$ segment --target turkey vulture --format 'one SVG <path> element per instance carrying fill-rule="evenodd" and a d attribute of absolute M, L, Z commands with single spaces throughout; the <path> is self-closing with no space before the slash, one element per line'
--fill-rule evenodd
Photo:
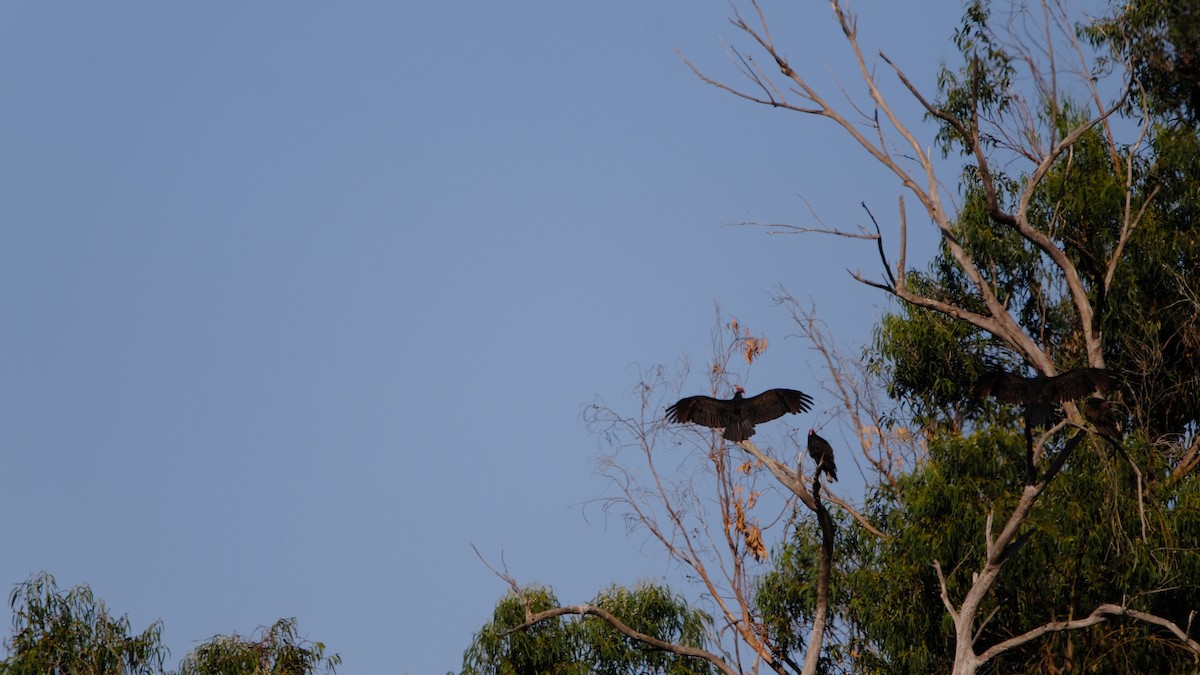
<path fill-rule="evenodd" d="M 1060 403 L 1087 396 L 1098 390 L 1104 391 L 1114 387 L 1114 378 L 1112 372 L 1105 369 L 1095 368 L 1081 368 L 1068 371 L 1056 376 L 1037 375 L 1029 378 L 1004 371 L 994 370 L 980 377 L 976 384 L 976 392 L 982 399 L 992 395 L 1000 403 L 1019 404 L 1023 406 L 1027 452 L 1026 484 L 1036 482 L 1037 474 L 1034 464 L 1033 428 L 1047 425 L 1058 413 L 1058 407 Z"/>
<path fill-rule="evenodd" d="M 808 440 L 807 446 L 808 452 L 817 464 L 817 472 L 824 470 L 832 481 L 837 481 L 837 473 L 834 458 L 833 448 L 827 440 L 820 436 L 813 429 L 809 429 Z"/>
<path fill-rule="evenodd" d="M 723 437 L 733 442 L 745 440 L 754 435 L 754 425 L 776 419 L 787 413 L 798 413 L 808 411 L 813 401 L 807 394 L 793 389 L 772 389 L 750 398 L 744 398 L 744 389 L 736 386 L 734 397 L 728 401 L 704 396 L 694 396 L 681 399 L 666 409 L 668 421 L 680 423 L 692 422 L 714 428 L 724 428 Z"/>
<path fill-rule="evenodd" d="M 1098 368 L 1079 368 L 1055 376 L 1038 375 L 1030 379 L 1013 373 L 996 370 L 985 374 L 976 382 L 976 390 L 981 399 L 992 395 L 998 402 L 1023 405 L 1026 422 L 1031 427 L 1042 426 L 1053 417 L 1058 404 L 1083 397 L 1097 390 L 1108 390 L 1114 385 L 1114 379 L 1111 371 Z"/>
<path fill-rule="evenodd" d="M 1117 415 L 1107 400 L 1100 396 L 1090 396 L 1085 402 L 1082 411 L 1085 417 L 1103 437 L 1110 439 L 1114 441 L 1121 436 L 1121 425 Z"/>

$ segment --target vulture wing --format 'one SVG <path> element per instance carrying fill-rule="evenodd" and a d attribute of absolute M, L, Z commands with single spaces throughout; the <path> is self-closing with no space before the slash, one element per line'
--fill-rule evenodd
<path fill-rule="evenodd" d="M 1096 390 L 1108 390 L 1114 385 L 1114 378 L 1111 371 L 1098 368 L 1082 368 L 1071 370 L 1056 376 L 1039 375 L 1031 379 L 1004 371 L 991 371 L 980 377 L 976 385 L 976 390 L 981 399 L 992 395 L 998 402 L 1023 405 L 1027 426 L 1032 427 L 1042 426 L 1056 417 L 1059 403 L 1084 397 Z"/>
<path fill-rule="evenodd" d="M 1111 371 L 1098 368 L 1081 368 L 1068 371 L 1057 376 L 1045 378 L 1045 389 L 1043 396 L 1049 401 L 1061 402 L 1078 399 L 1086 396 L 1097 390 L 1106 391 L 1112 388 L 1114 381 Z"/>
<path fill-rule="evenodd" d="M 745 412 L 745 418 L 752 424 L 762 423 L 776 419 L 787 413 L 797 413 L 809 411 L 813 398 L 797 390 L 776 388 L 768 390 L 753 397 L 746 399 L 742 405 Z"/>
<path fill-rule="evenodd" d="M 995 397 L 999 402 L 1014 404 L 1027 402 L 1030 379 L 1005 371 L 995 370 L 986 373 L 977 380 L 976 387 L 977 394 L 980 398 Z"/>
<path fill-rule="evenodd" d="M 1114 381 L 1111 371 L 1098 368 L 1080 368 L 1055 376 L 1038 375 L 1032 379 L 1004 371 L 991 371 L 980 377 L 976 385 L 976 391 L 981 398 L 992 396 L 1002 403 L 1040 405 L 1062 402 L 1082 398 L 1097 389 L 1106 390 L 1111 388 Z"/>
<path fill-rule="evenodd" d="M 672 422 L 681 423 L 691 422 L 710 427 L 726 427 L 731 423 L 734 415 L 734 405 L 729 401 L 717 399 L 706 396 L 694 396 L 681 399 L 666 410 L 668 420 Z"/>

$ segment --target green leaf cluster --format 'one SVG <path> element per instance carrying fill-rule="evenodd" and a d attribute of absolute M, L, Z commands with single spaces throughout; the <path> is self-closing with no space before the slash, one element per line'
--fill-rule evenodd
<path fill-rule="evenodd" d="M 279 619 L 273 626 L 260 628 L 257 637 L 246 637 L 235 634 L 215 636 L 189 653 L 181 663 L 179 675 L 306 675 L 319 672 L 335 673 L 335 667 L 341 663 L 340 656 L 336 654 L 325 657 L 325 644 L 311 641 L 298 637 L 295 618 Z"/>
<path fill-rule="evenodd" d="M 788 540 L 773 548 L 771 556 L 772 568 L 757 580 L 753 597 L 754 605 L 769 636 L 769 641 L 782 658 L 796 665 L 807 651 L 817 602 L 818 578 L 817 562 L 821 553 L 821 531 L 816 515 L 806 511 L 796 510 L 788 527 L 791 535 Z M 854 560 L 843 560 L 831 569 L 830 600 L 834 616 L 844 615 L 844 609 L 855 600 L 847 592 L 850 587 L 845 581 L 845 571 L 857 566 Z M 827 639 L 823 643 L 818 665 L 820 672 L 831 672 L 840 664 L 844 666 L 852 660 L 845 641 Z M 849 555 L 847 533 L 849 529 L 849 520 L 842 511 L 830 515 L 834 519 L 835 541 L 835 559 Z"/>
<path fill-rule="evenodd" d="M 1125 190 L 1125 178 L 1114 171 L 1113 153 L 1127 153 L 1129 148 L 1114 148 L 1098 129 L 1084 135 L 1069 153 L 1056 162 L 1035 191 L 1029 209 L 1030 223 L 1049 236 L 1077 268 L 1103 337 L 1106 367 L 1121 374 L 1121 396 L 1130 429 L 1143 431 L 1152 439 L 1181 439 L 1200 422 L 1200 256 L 1200 138 L 1194 129 L 1187 132 L 1159 125 L 1135 166 L 1133 190 Z M 883 317 L 876 331 L 872 355 L 878 372 L 886 372 L 890 396 L 905 402 L 922 425 L 956 427 L 995 410 L 973 396 L 973 382 L 988 367 L 1022 371 L 1025 361 L 999 339 L 967 323 L 924 308 L 906 305 Z M 1025 332 L 1064 370 L 1088 364 L 1079 316 L 1068 294 L 1061 271 L 1011 228 L 990 218 L 981 185 L 970 169 L 964 179 L 965 203 L 952 233 Z M 920 294 L 986 315 L 983 299 L 944 245 L 926 272 L 910 270 L 909 287 Z M 1124 241 L 1120 238 L 1124 221 L 1135 216 L 1141 220 Z"/>
<path fill-rule="evenodd" d="M 1130 606 L 1187 625 L 1190 611 L 1200 606 L 1200 550 L 1195 546 L 1200 505 L 1194 481 L 1164 485 L 1139 504 L 1135 477 L 1126 463 L 1114 457 L 1106 444 L 1088 441 L 1073 455 L 1070 470 L 1063 471 L 1030 516 L 998 580 L 981 609 L 979 617 L 990 617 L 979 633 L 977 652 L 1047 622 L 1080 618 L 1102 603 L 1127 601 Z M 1024 440 L 1022 434 L 993 427 L 965 436 L 943 435 L 930 442 L 928 461 L 901 481 L 898 491 L 877 491 L 867 503 L 874 522 L 885 525 L 886 540 L 852 527 L 847 549 L 855 553 L 856 565 L 844 573 L 852 599 L 845 607 L 846 620 L 858 627 L 855 649 L 866 672 L 918 673 L 948 671 L 953 660 L 953 629 L 942 601 L 934 561 L 941 563 L 950 599 L 962 599 L 981 566 L 988 515 L 994 514 L 997 529 L 1016 503 L 1024 458 Z M 989 662 L 989 672 L 1089 672 L 1192 673 L 1197 661 L 1169 636 L 1136 623 L 1116 621 L 1085 630 L 1051 634 Z M 1141 442 L 1125 449 L 1144 470 L 1165 470 L 1152 447 Z"/>
<path fill-rule="evenodd" d="M 168 650 L 162 643 L 162 622 L 156 621 L 140 633 L 132 634 L 128 616 L 113 617 L 85 583 L 64 591 L 59 589 L 53 576 L 42 571 L 17 585 L 10 595 L 13 618 L 12 635 L 6 644 L 8 656 L 0 662 L 0 675 L 162 675 Z M 179 675 L 310 675 L 321 672 L 334 673 L 341 660 L 337 654 L 326 656 L 324 643 L 309 641 L 298 636 L 295 619 L 281 619 L 270 627 L 261 629 L 255 638 L 217 635 L 199 646 L 186 656 L 180 666 Z"/>
<path fill-rule="evenodd" d="M 526 606 L 518 595 L 510 593 L 497 604 L 492 620 L 479 631 L 464 654 L 462 675 L 502 675 L 531 674 L 579 675 L 592 674 L 623 675 L 627 674 L 698 675 L 716 672 L 708 662 L 697 658 L 680 656 L 653 648 L 625 636 L 605 621 L 596 617 L 548 619 L 516 632 L 508 632 L 526 622 Z M 688 607 L 685 601 L 665 587 L 651 582 L 642 582 L 632 589 L 614 585 L 598 594 L 590 604 L 609 611 L 634 630 L 671 643 L 704 648 L 711 619 L 706 613 Z M 521 590 L 531 612 L 536 613 L 561 606 L 550 588 L 533 586 Z"/>
<path fill-rule="evenodd" d="M 161 622 L 155 622 L 141 632 L 132 635 L 128 616 L 113 617 L 87 585 L 78 585 L 64 592 L 60 591 L 53 576 L 43 571 L 16 586 L 9 596 L 13 612 L 12 637 L 7 641 L 8 658 L 0 662 L 0 673 L 7 675 L 131 675 L 160 673 L 167 651 L 161 643 Z"/>
<path fill-rule="evenodd" d="M 1125 3 L 1119 15 L 1089 28 L 1085 34 L 1095 43 L 1108 43 L 1116 46 L 1119 53 L 1132 64 L 1136 79 L 1141 85 L 1135 93 L 1134 104 L 1144 103 L 1157 113 L 1178 124 L 1191 125 L 1200 120 L 1200 13 L 1193 2 L 1173 0 L 1132 0 Z"/>

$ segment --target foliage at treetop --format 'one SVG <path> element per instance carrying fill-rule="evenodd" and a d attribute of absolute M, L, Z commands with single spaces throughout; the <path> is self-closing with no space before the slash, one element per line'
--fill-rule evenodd
<path fill-rule="evenodd" d="M 1200 498 L 1194 457 L 1200 414 L 1200 193 L 1200 140 L 1195 125 L 1178 125 L 1182 105 L 1194 105 L 1152 77 L 1141 83 L 1156 105 L 1138 145 L 1117 146 L 1102 126 L 1091 127 L 1042 176 L 1027 207 L 1030 221 L 1064 251 L 1081 276 L 1103 340 L 1103 362 L 1124 383 L 1113 402 L 1122 415 L 1121 453 L 1095 435 L 1082 444 L 1034 510 L 984 609 L 976 646 L 978 651 L 1044 623 L 1073 619 L 1115 599 L 1188 627 L 1200 602 Z M 847 582 L 891 610 L 850 610 L 849 617 L 867 638 L 857 647 L 880 672 L 949 671 L 953 658 L 938 581 L 928 561 L 953 565 L 946 578 L 949 597 L 963 597 L 963 584 L 981 567 L 979 537 L 990 514 L 1009 512 L 1020 491 L 1024 455 L 1020 413 L 974 396 L 973 383 L 988 369 L 1026 370 L 1027 360 L 995 336 L 945 314 L 903 304 L 880 323 L 875 342 L 876 369 L 929 433 L 927 461 L 893 489 L 878 489 L 868 500 L 870 514 L 894 537 L 883 541 L 854 529 L 866 566 L 847 571 Z M 1036 246 L 994 215 L 978 166 L 969 163 L 963 175 L 963 204 L 952 235 L 982 270 L 999 297 L 1060 371 L 1089 364 L 1077 314 L 1059 268 Z M 1194 672 L 1199 661 L 1172 638 L 1144 624 L 1116 622 L 1076 631 L 1051 632 L 988 663 L 991 672 Z M 1014 55 L 990 48 L 983 57 L 969 58 L 965 73 L 944 76 L 946 109 L 973 96 L 993 96 L 990 105 L 1001 106 Z M 926 273 L 910 272 L 908 283 L 955 306 L 978 309 L 983 301 L 944 245 Z M 1144 29 L 1145 11 L 1191 23 L 1197 14 L 1168 11 L 1164 2 L 1136 2 L 1104 24 L 1110 37 Z M 997 198 L 1010 212 L 1030 175 L 996 176 Z M 962 35 L 989 35 L 987 3 L 973 3 Z M 1064 131 L 1084 121 L 1069 104 L 1042 114 Z M 1080 431 L 1069 429 L 1048 443 L 1046 463 Z M 945 149 L 973 156 L 951 129 L 945 129 Z M 1140 45 L 1099 41 L 1138 59 Z M 1191 28 L 1161 28 L 1176 39 Z M 959 45 L 975 51 L 980 44 L 962 39 Z M 1130 235 L 1129 217 L 1139 218 Z"/>
<path fill-rule="evenodd" d="M 534 613 L 561 606 L 550 588 L 533 586 L 522 589 L 520 595 L 511 592 L 498 603 L 491 621 L 478 632 L 464 655 L 462 675 L 569 674 L 626 674 L 699 675 L 716 672 L 703 660 L 668 653 L 630 639 L 602 620 L 589 617 L 578 619 L 554 618 L 516 632 L 511 630 L 525 623 L 528 611 Z M 633 590 L 614 585 L 598 594 L 590 603 L 614 614 L 633 630 L 677 644 L 703 647 L 711 620 L 706 614 L 688 607 L 686 602 L 663 586 L 650 582 L 641 582 Z"/>
<path fill-rule="evenodd" d="M 273 626 L 259 628 L 257 638 L 240 636 L 236 634 L 215 636 L 189 653 L 180 665 L 179 675 L 303 675 L 320 672 L 334 673 L 341 660 L 339 654 L 325 656 L 325 645 L 298 637 L 295 618 L 279 619 Z"/>
<path fill-rule="evenodd" d="M 13 634 L 5 644 L 9 656 L 0 662 L 0 675 L 161 675 L 168 650 L 162 643 L 162 623 L 158 620 L 140 633 L 133 635 L 127 615 L 115 619 L 85 583 L 64 591 L 59 589 L 53 576 L 42 571 L 16 586 L 9 597 L 13 613 Z M 183 659 L 178 675 L 311 675 L 321 672 L 332 674 L 341 661 L 337 654 L 325 656 L 325 645 L 298 637 L 295 619 L 281 619 L 270 627 L 261 629 L 257 638 L 219 635 L 200 645 Z"/>
<path fill-rule="evenodd" d="M 1130 61 L 1135 78 L 1140 85 L 1134 101 L 1143 102 L 1168 123 L 1191 126 L 1200 121 L 1200 13 L 1192 2 L 1165 0 L 1137 0 L 1125 4 L 1117 16 L 1090 29 L 1087 34 L 1094 40 L 1112 41 L 1118 45 L 1121 54 Z"/>
<path fill-rule="evenodd" d="M 132 675 L 160 673 L 167 651 L 161 643 L 162 622 L 155 622 L 138 634 L 130 635 L 131 626 L 127 616 L 113 617 L 87 585 L 78 585 L 64 592 L 60 591 L 53 576 L 44 571 L 15 586 L 10 595 L 10 605 L 13 611 L 13 634 L 5 644 L 10 657 L 0 662 L 0 673 L 7 675 Z"/>
<path fill-rule="evenodd" d="M 1090 442 L 1073 456 L 1073 470 L 1062 472 L 1025 525 L 1020 546 L 1014 551 L 981 613 L 990 619 L 979 629 L 978 650 L 1046 622 L 1074 618 L 1113 598 L 1124 599 L 1146 611 L 1187 624 L 1189 613 L 1200 605 L 1200 551 L 1193 545 L 1200 532 L 1200 496 L 1193 481 L 1172 494 L 1172 500 L 1147 500 L 1145 514 L 1140 513 L 1133 476 L 1126 464 L 1114 458 L 1105 443 Z M 949 672 L 953 654 L 933 560 L 944 561 L 949 596 L 960 597 L 981 563 L 980 533 L 985 530 L 989 516 L 1011 510 L 1024 470 L 1024 437 L 1018 432 L 992 428 L 966 436 L 942 435 L 931 441 L 928 460 L 921 469 L 903 478 L 899 491 L 877 491 L 868 502 L 869 510 L 890 536 L 882 540 L 855 528 L 846 546 L 858 566 L 844 570 L 849 596 L 870 600 L 850 602 L 846 615 L 859 629 L 853 648 L 867 657 L 860 666 L 864 672 Z M 1077 632 L 1053 633 L 996 658 L 988 672 L 1052 672 L 1069 666 L 1082 672 L 1192 672 L 1197 661 L 1173 640 L 1142 625 L 1117 623 Z M 1155 461 L 1153 448 L 1141 443 L 1126 445 L 1126 451 L 1145 469 Z"/>
<path fill-rule="evenodd" d="M 1103 336 L 1105 366 L 1122 375 L 1124 407 L 1132 429 L 1145 431 L 1151 439 L 1180 440 L 1200 423 L 1200 276 L 1200 140 L 1195 126 L 1166 125 L 1165 110 L 1151 120 L 1141 146 L 1118 146 L 1099 125 L 1084 133 L 1040 180 L 1029 206 L 1029 220 L 1048 235 L 1078 269 Z M 910 403 L 921 422 L 954 426 L 983 412 L 972 399 L 971 383 L 988 367 L 1022 368 L 1025 360 L 995 337 L 944 314 L 906 304 L 882 320 L 876 340 L 877 353 L 888 362 L 890 394 Z M 962 176 L 963 203 L 953 237 L 989 276 L 989 282 L 1026 331 L 1062 370 L 1088 363 L 1078 318 L 1060 272 L 1038 247 L 989 212 L 986 191 L 976 163 L 970 163 Z M 979 43 L 961 35 L 989 35 L 987 3 L 972 3 L 958 43 L 971 55 L 962 73 L 944 73 L 944 109 L 969 116 L 963 102 L 984 96 L 996 108 L 1005 104 L 1003 91 L 986 88 L 1011 78 L 1014 55 L 994 47 L 978 58 Z M 908 284 L 957 306 L 977 310 L 982 300 L 944 245 L 926 273 L 911 271 Z M 1145 10 L 1193 21 L 1163 8 L 1164 3 L 1147 0 L 1129 5 L 1098 37 L 1126 35 Z M 995 175 L 993 181 L 1004 189 L 998 198 L 1010 210 L 1028 176 Z M 1069 102 L 1060 110 L 1045 110 L 1042 116 L 1062 132 L 1084 120 Z M 943 124 L 943 150 L 972 154 L 948 123 Z M 1131 215 L 1140 219 L 1126 241 L 1121 233 Z M 1114 50 L 1136 50 L 1136 45 L 1113 41 Z M 1126 169 L 1113 158 L 1130 154 L 1134 157 Z M 1154 95 L 1153 82 L 1143 83 L 1148 96 Z"/>

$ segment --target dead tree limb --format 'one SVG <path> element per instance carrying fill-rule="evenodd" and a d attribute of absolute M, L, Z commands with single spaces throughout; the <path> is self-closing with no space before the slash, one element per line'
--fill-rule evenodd
<path fill-rule="evenodd" d="M 600 618 L 627 637 L 655 648 L 679 655 L 703 659 L 727 675 L 738 675 L 737 671 L 720 657 L 704 649 L 670 643 L 632 629 L 613 614 L 602 608 L 588 604 L 582 604 L 555 608 L 533 614 L 523 623 L 505 631 L 505 635 L 521 631 L 546 620 L 568 615 L 589 616 Z"/>

